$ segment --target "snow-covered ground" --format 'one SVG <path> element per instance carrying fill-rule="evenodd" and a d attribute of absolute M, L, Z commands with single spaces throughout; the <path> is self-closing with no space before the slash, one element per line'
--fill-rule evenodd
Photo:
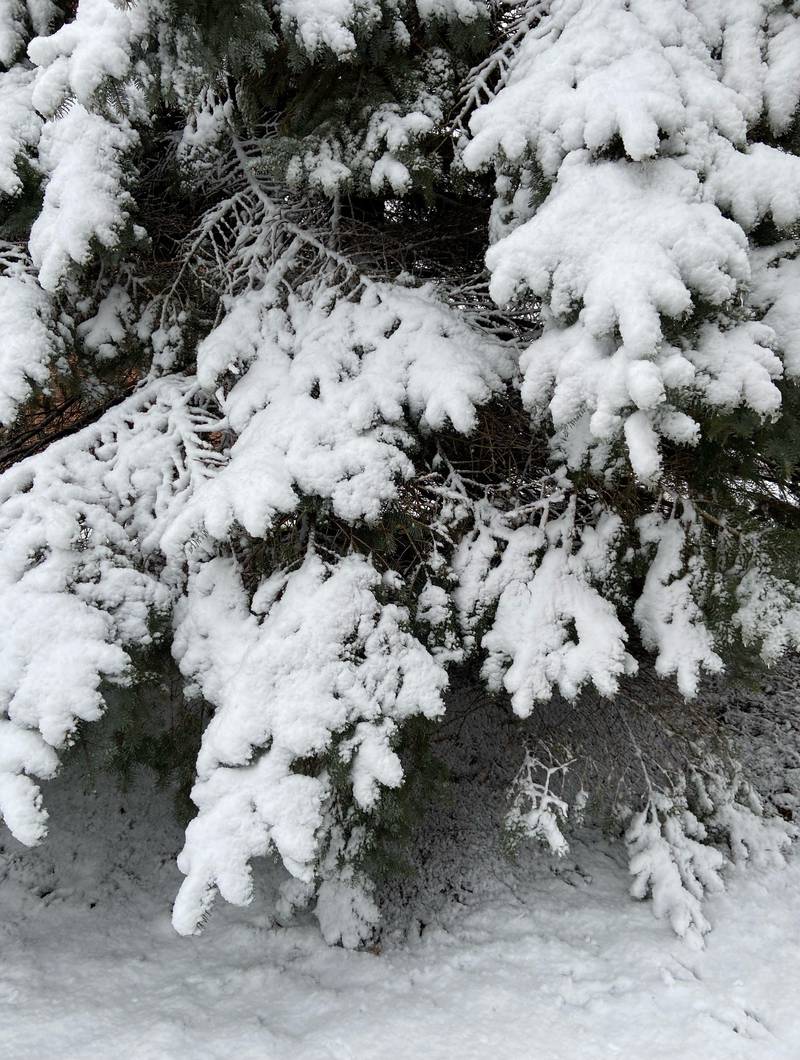
<path fill-rule="evenodd" d="M 408 937 L 393 929 L 379 953 L 326 948 L 312 923 L 273 929 L 265 894 L 246 911 L 218 905 L 203 936 L 181 939 L 169 925 L 169 906 L 180 879 L 172 859 L 181 834 L 169 819 L 169 797 L 143 789 L 123 798 L 110 787 L 85 795 L 68 775 L 48 795 L 53 817 L 52 839 L 31 852 L 10 841 L 1 856 L 0 1055 L 18 1060 L 112 1059 L 247 1060 L 251 1058 L 535 1058 L 563 1060 L 602 1058 L 709 1060 L 800 1058 L 800 858 L 780 872 L 736 871 L 726 893 L 712 898 L 707 909 L 715 926 L 704 952 L 692 951 L 652 916 L 650 906 L 627 898 L 629 879 L 619 848 L 587 835 L 562 862 L 532 854 L 516 863 L 487 860 L 441 904 L 428 923 L 416 919 Z"/>

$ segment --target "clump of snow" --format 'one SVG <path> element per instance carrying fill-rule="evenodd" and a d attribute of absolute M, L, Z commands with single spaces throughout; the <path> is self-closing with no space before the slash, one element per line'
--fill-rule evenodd
<path fill-rule="evenodd" d="M 22 182 L 19 173 L 19 162 L 38 142 L 42 125 L 42 119 L 33 108 L 31 96 L 35 73 L 22 65 L 18 65 L 5 72 L 0 72 L 0 194 L 11 196 L 19 194 L 22 189 Z"/>
<path fill-rule="evenodd" d="M 312 55 L 321 48 L 326 47 L 340 59 L 345 59 L 355 51 L 357 44 L 353 30 L 356 22 L 366 30 L 380 23 L 382 16 L 380 0 L 279 0 L 280 17 L 286 28 L 295 32 L 297 43 L 307 52 Z"/>
<path fill-rule="evenodd" d="M 66 114 L 43 125 L 39 147 L 39 162 L 47 176 L 42 209 L 32 228 L 29 243 L 32 258 L 38 269 L 39 283 L 46 291 L 54 291 L 73 265 L 83 265 L 89 260 L 94 239 L 105 247 L 115 247 L 128 223 L 132 200 L 126 189 L 126 160 L 139 141 L 138 134 L 124 118 L 113 123 L 75 103 Z M 77 187 L 84 189 L 81 195 L 74 194 Z"/>
<path fill-rule="evenodd" d="M 88 349 L 96 353 L 101 359 L 110 359 L 117 355 L 119 346 L 129 333 L 133 315 L 132 301 L 127 291 L 115 283 L 102 298 L 93 316 L 82 322 L 77 329 L 78 334 Z"/>
<path fill-rule="evenodd" d="M 476 505 L 474 529 L 463 537 L 456 550 L 451 566 L 458 584 L 453 595 L 468 641 L 477 624 L 494 608 L 491 624 L 480 641 L 487 654 L 482 671 L 491 689 L 508 691 L 515 714 L 527 718 L 536 703 L 549 701 L 555 690 L 571 699 L 590 681 L 604 696 L 616 693 L 620 676 L 635 671 L 636 663 L 626 650 L 627 635 L 611 601 L 602 594 L 602 581 L 620 529 L 619 518 L 608 513 L 602 514 L 596 527 L 587 525 L 576 548 L 574 497 L 563 514 L 549 518 L 545 507 L 538 526 L 515 526 L 515 512 L 505 513 L 483 502 Z"/>
<path fill-rule="evenodd" d="M 311 56 L 323 49 L 330 50 L 339 60 L 346 61 L 357 49 L 357 35 L 367 36 L 388 17 L 393 18 L 397 39 L 408 38 L 409 30 L 399 16 L 401 7 L 392 0 L 388 3 L 383 0 L 278 0 L 278 8 L 284 29 L 294 36 L 298 45 Z M 487 13 L 486 0 L 416 0 L 415 5 L 419 17 L 424 21 L 457 19 L 468 24 Z"/>
<path fill-rule="evenodd" d="M 724 664 L 714 649 L 713 638 L 705 624 L 697 599 L 707 576 L 700 555 L 694 554 L 687 563 L 684 559 L 686 536 L 697 533 L 696 518 L 688 505 L 680 516 L 674 511 L 668 519 L 655 512 L 639 519 L 638 527 L 642 545 L 655 549 L 642 592 L 636 603 L 634 616 L 645 646 L 656 654 L 655 669 L 660 676 L 675 675 L 680 689 L 686 697 L 696 695 L 701 672 L 720 673 Z"/>
<path fill-rule="evenodd" d="M 224 320 L 198 348 L 198 379 L 211 389 L 232 365 L 238 375 L 222 403 L 227 423 L 237 434 L 227 466 L 206 485 L 173 533 L 177 541 L 199 524 L 216 537 L 225 537 L 234 519 L 253 535 L 262 535 L 277 514 L 296 510 L 300 494 L 330 499 L 335 512 L 346 520 L 376 519 L 385 504 L 397 496 L 398 483 L 414 473 L 408 450 L 413 447 L 412 426 L 431 431 L 449 423 L 465 434 L 476 424 L 476 408 L 502 389 L 514 366 L 508 350 L 476 333 L 427 288 L 407 288 L 386 284 L 369 284 L 355 298 L 331 300 L 329 288 L 323 286 L 308 300 L 292 296 L 284 308 L 269 278 L 264 287 L 235 297 Z"/>
<path fill-rule="evenodd" d="M 147 25 L 148 4 L 142 2 L 123 7 L 110 0 L 80 0 L 74 18 L 63 25 L 55 33 L 35 37 L 28 46 L 28 56 L 40 71 L 33 90 L 33 104 L 44 116 L 51 116 L 67 99 L 73 99 L 86 108 L 91 108 L 97 94 L 109 80 L 124 81 L 131 71 L 133 60 L 133 50 Z"/>
<path fill-rule="evenodd" d="M 53 319 L 54 313 L 52 303 L 46 292 L 42 290 L 24 258 L 13 252 L 3 255 L 0 247 L 0 261 L 4 266 L 0 279 L 0 397 L 0 424 L 7 425 L 13 422 L 20 404 L 30 395 L 33 384 L 44 385 L 48 378 L 50 363 L 59 351 L 59 343 Z"/>

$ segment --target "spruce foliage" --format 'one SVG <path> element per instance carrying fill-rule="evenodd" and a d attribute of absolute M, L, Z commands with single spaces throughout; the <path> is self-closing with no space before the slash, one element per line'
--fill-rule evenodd
<path fill-rule="evenodd" d="M 451 685 L 469 671 L 522 719 L 558 697 L 578 705 L 590 690 L 612 703 L 638 672 L 673 681 L 688 702 L 712 675 L 771 664 L 800 645 L 798 382 L 800 12 L 794 2 L 673 0 L 240 0 L 224 5 L 201 0 L 14 0 L 0 15 L 0 592 L 12 622 L 0 641 L 0 813 L 22 842 L 39 842 L 47 828 L 38 782 L 55 774 L 59 756 L 114 699 L 121 712 L 104 760 L 123 775 L 142 765 L 193 798 L 174 925 L 188 934 L 204 923 L 216 893 L 238 904 L 251 899 L 251 859 L 275 853 L 287 869 L 286 908 L 312 901 L 328 940 L 356 946 L 376 926 L 375 881 L 396 860 L 419 806 L 445 783 L 433 749 Z M 762 813 L 706 713 L 690 712 L 691 733 L 672 731 L 659 766 L 628 723 L 608 724 L 575 754 L 588 787 L 611 759 L 627 799 L 593 804 L 627 834 L 638 896 L 650 893 L 679 932 L 700 938 L 708 926 L 698 902 L 719 880 L 719 837 L 741 836 Z M 551 793 L 550 777 L 567 777 L 565 731 L 545 749 L 527 747 L 509 797 L 512 827 L 563 853 L 569 798 Z M 582 783 L 572 796 L 592 807 Z"/>

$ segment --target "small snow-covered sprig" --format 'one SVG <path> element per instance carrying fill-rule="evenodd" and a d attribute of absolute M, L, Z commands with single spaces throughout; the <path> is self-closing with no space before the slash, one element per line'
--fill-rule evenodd
<path fill-rule="evenodd" d="M 576 760 L 572 758 L 558 762 L 546 747 L 538 754 L 526 748 L 524 759 L 512 783 L 510 790 L 510 805 L 505 818 L 505 825 L 512 843 L 517 844 L 522 837 L 539 841 L 557 856 L 564 856 L 570 849 L 562 830 L 570 811 L 570 806 L 564 796 L 565 778 Z M 585 794 L 582 788 L 576 801 L 580 813 L 585 805 Z"/>

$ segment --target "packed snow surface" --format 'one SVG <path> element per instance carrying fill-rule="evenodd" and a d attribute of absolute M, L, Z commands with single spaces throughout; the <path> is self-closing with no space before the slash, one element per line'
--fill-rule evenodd
<path fill-rule="evenodd" d="M 703 952 L 680 943 L 647 905 L 628 898 L 629 877 L 620 848 L 587 835 L 560 861 L 532 851 L 504 864 L 476 858 L 476 870 L 432 913 L 421 905 L 408 933 L 392 927 L 376 952 L 352 952 L 326 946 L 311 922 L 273 927 L 266 894 L 271 870 L 263 873 L 262 894 L 247 911 L 218 906 L 203 936 L 183 939 L 169 925 L 169 901 L 179 881 L 173 858 L 181 833 L 170 821 L 168 796 L 143 790 L 123 797 L 110 788 L 79 796 L 58 780 L 51 795 L 52 840 L 32 851 L 9 839 L 0 855 L 2 963 L 0 967 L 0 1056 L 24 1060 L 91 1060 L 115 1056 L 141 1060 L 257 1060 L 352 1058 L 596 1058 L 788 1058 L 800 1057 L 800 859 L 775 872 L 739 871 L 730 876 L 728 890 L 710 899 L 706 910 L 715 927 Z"/>

